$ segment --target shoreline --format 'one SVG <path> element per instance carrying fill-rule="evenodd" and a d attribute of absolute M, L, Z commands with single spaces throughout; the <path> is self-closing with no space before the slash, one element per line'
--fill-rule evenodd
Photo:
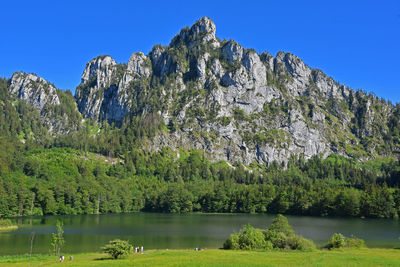
<path fill-rule="evenodd" d="M 1 226 L 0 229 L 0 233 L 13 231 L 18 229 L 19 227 L 16 225 L 13 225 L 9 226 Z"/>
<path fill-rule="evenodd" d="M 127 256 L 128 257 L 143 255 L 158 252 L 197 252 L 214 251 L 237 252 L 260 253 L 304 253 L 327 252 L 338 252 L 361 251 L 395 251 L 399 253 L 399 260 L 400 258 L 400 243 L 398 247 L 388 248 L 371 248 L 367 247 L 357 248 L 336 248 L 330 249 L 322 247 L 318 247 L 314 250 L 296 250 L 274 249 L 267 250 L 259 249 L 248 250 L 242 249 L 235 249 L 213 248 L 201 248 L 199 247 L 197 251 L 193 248 L 175 248 L 167 249 L 169 248 L 152 249 L 144 250 L 144 254 L 138 253 L 133 253 Z M 23 254 L 0 255 L 0 261 L 5 258 L 11 258 L 15 257 L 24 258 L 47 257 L 58 257 L 58 256 L 47 254 L 49 253 L 32 253 L 31 256 L 28 252 Z M 107 254 L 103 252 L 97 251 L 92 252 L 72 253 L 65 252 L 60 254 L 69 256 L 70 255 L 74 256 L 79 255 L 102 255 L 107 256 Z"/>
<path fill-rule="evenodd" d="M 21 215 L 9 216 L 5 218 L 12 220 L 21 219 L 30 219 L 46 217 L 58 217 L 81 216 L 97 216 L 114 215 L 118 215 L 141 214 L 139 213 L 148 214 L 152 214 L 175 215 L 217 215 L 228 216 L 253 215 L 257 216 L 268 215 L 275 216 L 281 213 L 257 212 L 252 213 L 242 212 L 203 212 L 199 211 L 183 212 L 176 212 L 138 211 L 132 212 L 106 213 L 94 213 L 72 214 L 60 214 L 54 215 L 50 214 L 38 215 Z M 373 220 L 400 220 L 398 217 L 392 218 L 385 218 L 357 216 L 342 216 L 308 215 L 294 214 L 288 213 L 286 214 L 281 214 L 287 217 L 304 217 L 326 219 L 350 219 Z"/>

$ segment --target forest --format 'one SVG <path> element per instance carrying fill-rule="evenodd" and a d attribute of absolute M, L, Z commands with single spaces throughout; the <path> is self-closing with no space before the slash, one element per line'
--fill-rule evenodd
<path fill-rule="evenodd" d="M 300 158 L 292 159 L 288 165 L 284 167 L 277 164 L 264 169 L 255 166 L 251 169 L 238 164 L 232 167 L 223 162 L 211 163 L 200 151 L 181 151 L 179 159 L 174 151 L 165 149 L 157 153 L 131 152 L 132 163 L 128 164 L 121 159 L 104 156 L 71 148 L 45 148 L 27 149 L 27 145 L 1 139 L 0 166 L 0 216 L 59 214 L 79 214 L 112 213 L 144 211 L 159 212 L 210 212 L 271 213 L 325 216 L 343 216 L 389 218 L 397 218 L 400 211 L 400 191 L 398 187 L 400 170 L 399 160 L 385 159 L 359 163 L 343 157 L 332 155 L 325 159 L 316 156 L 308 161 Z"/>
<path fill-rule="evenodd" d="M 307 160 L 301 155 L 290 158 L 287 164 L 272 163 L 267 166 L 254 163 L 247 167 L 239 163 L 231 165 L 224 161 L 212 162 L 203 151 L 185 150 L 174 151 L 168 148 L 150 152 L 143 148 L 144 144 L 159 131 L 170 131 L 170 126 L 165 125 L 156 114 L 151 113 L 144 116 L 128 115 L 122 125 L 109 124 L 106 120 L 99 122 L 87 119 L 81 124 L 82 117 L 74 108 L 74 99 L 71 93 L 59 91 L 61 105 L 57 107 L 48 107 L 43 111 L 56 117 L 67 113 L 71 125 L 77 126 L 76 130 L 64 135 L 52 136 L 41 121 L 42 114 L 21 100 L 15 100 L 7 94 L 7 79 L 0 79 L 0 216 L 83 214 L 112 213 L 145 211 L 152 212 L 173 212 L 272 213 L 323 216 L 342 216 L 384 218 L 398 218 L 400 211 L 400 161 L 393 156 L 379 157 L 364 161 L 332 154 L 326 158 L 315 156 Z M 399 111 L 392 115 L 388 142 L 397 144 L 399 133 Z"/>

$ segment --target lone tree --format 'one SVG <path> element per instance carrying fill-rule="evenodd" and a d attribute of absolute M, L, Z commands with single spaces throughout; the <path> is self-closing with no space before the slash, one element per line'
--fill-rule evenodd
<path fill-rule="evenodd" d="M 103 252 L 104 252 L 111 255 L 114 259 L 116 259 L 121 256 L 131 254 L 133 251 L 133 247 L 128 241 L 117 239 L 113 240 L 111 240 L 108 244 L 101 248 Z"/>
<path fill-rule="evenodd" d="M 60 255 L 60 253 L 61 249 L 65 242 L 63 235 L 64 232 L 63 227 L 63 222 L 59 220 L 58 219 L 56 224 L 57 232 L 58 233 L 52 233 L 52 235 L 51 240 L 52 240 L 51 244 L 53 251 L 54 254 L 56 255 Z"/>

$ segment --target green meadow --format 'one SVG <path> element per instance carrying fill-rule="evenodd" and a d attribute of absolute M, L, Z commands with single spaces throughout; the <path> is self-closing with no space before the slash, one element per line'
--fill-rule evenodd
<path fill-rule="evenodd" d="M 246 251 L 224 250 L 213 249 L 200 251 L 186 250 L 158 250 L 146 251 L 144 255 L 136 254 L 128 256 L 115 260 L 111 259 L 108 255 L 99 253 L 79 254 L 73 255 L 73 261 L 68 260 L 70 255 L 65 255 L 65 261 L 59 264 L 57 256 L 35 255 L 29 258 L 29 255 L 21 256 L 6 256 L 0 257 L 0 266 L 80 266 L 165 266 L 263 266 L 400 266 L 400 250 L 394 249 L 365 249 L 322 250 L 311 251 L 307 252 L 301 251 Z"/>

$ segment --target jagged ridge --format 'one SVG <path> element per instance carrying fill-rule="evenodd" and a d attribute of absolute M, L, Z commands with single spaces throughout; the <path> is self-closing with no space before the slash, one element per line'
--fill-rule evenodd
<path fill-rule="evenodd" d="M 398 151 L 398 143 L 387 144 L 385 138 L 391 138 L 389 126 L 395 107 L 371 95 L 354 91 L 326 76 L 322 71 L 310 68 L 297 57 L 289 53 L 280 52 L 274 57 L 267 53 L 258 54 L 255 50 L 244 48 L 234 41 L 219 40 L 215 35 L 216 28 L 211 19 L 203 17 L 190 28 L 186 28 L 173 38 L 168 46 L 155 46 L 149 54 L 133 53 L 127 64 L 118 64 L 109 56 L 101 56 L 90 61 L 83 72 L 81 84 L 77 87 L 75 96 L 79 110 L 85 118 L 92 118 L 99 121 L 106 120 L 122 125 L 127 115 L 139 117 L 149 114 L 159 116 L 168 129 L 160 132 L 146 144 L 146 149 L 154 151 L 166 146 L 176 149 L 180 148 L 205 150 L 212 160 L 225 160 L 231 162 L 240 162 L 246 165 L 256 162 L 266 165 L 274 161 L 286 162 L 294 155 L 304 155 L 305 159 L 318 154 L 326 156 L 332 153 L 363 159 L 389 154 Z M 35 99 L 35 94 L 29 94 L 32 90 L 18 94 L 18 98 L 28 95 Z M 57 105 L 54 97 L 49 94 L 50 103 Z M 12 92 L 19 86 L 10 86 Z M 30 102 L 40 108 L 41 104 Z"/>

